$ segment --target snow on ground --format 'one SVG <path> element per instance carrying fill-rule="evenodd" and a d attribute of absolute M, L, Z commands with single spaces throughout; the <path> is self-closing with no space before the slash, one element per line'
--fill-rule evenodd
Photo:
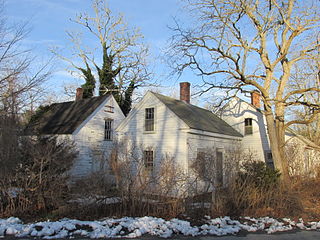
<path fill-rule="evenodd" d="M 69 219 L 63 219 L 53 222 L 49 221 L 24 224 L 20 219 L 13 217 L 6 219 L 0 219 L 0 238 L 9 235 L 20 237 L 40 237 L 44 239 L 69 238 L 76 236 L 80 236 L 92 238 L 114 238 L 118 237 L 133 238 L 139 237 L 145 234 L 148 234 L 165 238 L 170 237 L 175 234 L 180 234 L 188 236 L 211 235 L 221 236 L 231 234 L 235 234 L 242 230 L 250 232 L 263 231 L 270 233 L 284 231 L 288 231 L 293 229 L 314 230 L 320 230 L 320 222 L 314 222 L 304 223 L 302 219 L 296 222 L 286 218 L 278 220 L 269 217 L 257 218 L 243 217 L 241 221 L 233 220 L 229 217 L 224 217 L 212 219 L 206 215 L 205 225 L 197 226 L 193 226 L 187 221 L 176 219 L 172 219 L 168 221 L 160 218 L 150 217 L 144 217 L 136 218 L 126 217 L 118 219 L 109 218 L 101 221 L 84 221 Z"/>

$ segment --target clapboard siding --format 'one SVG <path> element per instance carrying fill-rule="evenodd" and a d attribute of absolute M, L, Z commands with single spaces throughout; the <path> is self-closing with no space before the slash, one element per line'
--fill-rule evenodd
<path fill-rule="evenodd" d="M 221 113 L 221 118 L 238 131 L 244 136 L 242 142 L 243 149 L 247 149 L 256 154 L 257 158 L 263 161 L 266 161 L 265 156 L 265 151 L 270 151 L 270 147 L 268 138 L 267 133 L 267 128 L 265 118 L 263 114 L 255 108 L 249 104 L 237 98 L 234 98 L 224 107 Z M 245 118 L 253 118 L 252 124 L 253 130 L 253 134 L 245 135 Z"/>
<path fill-rule="evenodd" d="M 240 160 L 233 157 L 229 157 L 239 146 L 241 142 L 241 138 L 226 138 L 223 135 L 214 137 L 206 136 L 201 135 L 192 133 L 188 133 L 187 138 L 188 153 L 189 165 L 189 180 L 195 182 L 197 191 L 202 191 L 202 189 L 206 189 L 207 185 L 204 181 L 199 180 L 199 178 L 196 182 L 193 178 L 194 174 L 193 168 L 195 160 L 196 162 L 198 152 L 204 152 L 207 154 L 212 154 L 215 156 L 217 149 L 223 153 L 223 162 L 222 160 L 223 166 L 223 184 L 227 185 L 231 176 L 234 172 L 238 165 Z M 236 160 L 238 162 L 232 162 Z"/>
<path fill-rule="evenodd" d="M 108 150 L 112 147 L 113 141 L 104 141 L 104 133 L 105 119 L 113 119 L 113 129 L 115 129 L 125 117 L 112 95 L 110 95 L 79 127 L 72 135 L 73 140 L 79 153 L 78 157 L 71 171 L 71 175 L 75 178 L 80 178 L 100 169 L 101 165 L 101 161 L 109 152 Z M 113 113 L 108 112 L 110 106 L 114 106 Z M 116 135 L 114 130 L 114 136 Z"/>
<path fill-rule="evenodd" d="M 241 137 L 230 136 L 192 129 L 172 111 L 160 100 L 152 92 L 148 92 L 142 100 L 132 111 L 127 118 L 120 125 L 117 130 L 120 139 L 122 138 L 129 139 L 142 150 L 152 148 L 155 152 L 156 167 L 160 163 L 163 158 L 167 155 L 174 157 L 175 160 L 184 171 L 188 173 L 190 166 L 190 161 L 194 159 L 198 148 L 212 148 L 216 147 L 221 148 L 226 148 L 234 145 L 234 141 L 240 141 Z M 145 113 L 145 108 L 155 108 L 155 130 L 152 134 L 144 131 Z"/>
<path fill-rule="evenodd" d="M 178 163 L 181 168 L 186 170 L 187 162 L 187 153 L 186 134 L 185 129 L 187 128 L 186 124 L 182 121 L 173 113 L 159 100 L 149 91 L 143 99 L 124 122 L 117 130 L 120 139 L 124 138 L 129 139 L 142 151 L 146 149 L 153 149 L 155 156 L 155 165 L 159 166 L 161 160 L 167 156 L 173 157 L 175 162 Z M 144 131 L 145 113 L 145 108 L 153 108 L 155 109 L 155 131 L 151 133 Z"/>

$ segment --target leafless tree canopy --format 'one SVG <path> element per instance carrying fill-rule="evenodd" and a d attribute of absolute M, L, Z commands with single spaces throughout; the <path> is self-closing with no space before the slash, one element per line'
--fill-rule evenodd
<path fill-rule="evenodd" d="M 309 61 L 316 63 L 316 58 L 319 47 L 319 1 L 313 0 L 304 1 L 286 0 L 266 0 L 262 1 L 250 0 L 186 0 L 193 20 L 192 27 L 185 27 L 177 21 L 173 28 L 174 34 L 172 38 L 170 57 L 171 63 L 179 74 L 189 67 L 197 74 L 203 77 L 203 92 L 207 92 L 214 88 L 221 88 L 227 90 L 230 96 L 240 91 L 257 90 L 261 94 L 264 105 L 264 112 L 266 117 L 271 146 L 276 167 L 281 170 L 284 176 L 288 176 L 286 163 L 283 152 L 285 129 L 294 124 L 304 124 L 313 121 L 316 115 L 320 110 L 318 103 L 309 98 L 305 101 L 302 97 L 310 93 L 320 92 L 316 79 L 308 78 L 305 86 L 295 86 L 291 84 L 294 67 Z M 306 106 L 309 110 L 306 119 L 290 119 L 286 117 L 288 109 L 292 107 Z"/>
<path fill-rule="evenodd" d="M 314 60 L 313 59 L 305 61 L 303 65 L 295 66 L 294 70 L 294 74 L 292 76 L 292 80 L 290 83 L 290 88 L 297 89 L 304 89 L 309 88 L 313 86 L 320 89 L 320 48 Z M 302 107 L 296 107 L 291 109 L 291 114 L 293 114 L 297 121 L 303 122 L 307 122 L 307 124 L 298 124 L 294 125 L 295 130 L 300 134 L 306 137 L 310 140 L 319 145 L 320 139 L 320 113 L 313 114 L 313 109 L 308 107 L 308 104 L 307 104 Z M 310 91 L 300 95 L 295 96 L 295 101 L 301 101 L 306 103 L 312 103 L 320 105 L 320 92 L 314 91 Z M 313 121 L 307 121 L 311 115 Z"/>
<path fill-rule="evenodd" d="M 23 47 L 23 41 L 27 36 L 30 31 L 28 27 L 28 23 L 10 25 L 4 17 L 0 17 L 0 22 L 0 111 L 1 115 L 6 114 L 14 115 L 20 112 L 27 107 L 33 110 L 34 106 L 38 99 L 42 97 L 40 87 L 49 76 L 51 71 L 48 71 L 48 63 L 39 67 L 37 66 L 36 58 L 32 56 L 31 51 Z M 0 13 L 3 14 L 3 2 L 0 7 Z"/>
<path fill-rule="evenodd" d="M 108 91 L 119 91 L 122 95 L 132 81 L 135 87 L 143 85 L 152 77 L 148 67 L 147 59 L 149 55 L 149 49 L 143 40 L 143 36 L 137 28 L 131 28 L 125 20 L 124 16 L 114 14 L 110 9 L 106 0 L 92 0 L 92 6 L 93 14 L 86 12 L 78 14 L 76 18 L 70 20 L 82 27 L 83 31 L 67 31 L 67 35 L 71 43 L 72 59 L 60 53 L 60 49 L 53 49 L 54 53 L 71 65 L 71 73 L 77 73 L 87 81 L 87 83 L 89 78 L 94 90 L 95 84 L 100 87 L 100 93 Z M 104 78 L 111 78 L 114 82 L 115 86 L 110 85 Z M 94 44 L 87 45 L 85 41 L 94 41 Z M 100 80 L 100 86 L 96 82 L 96 78 Z M 92 86 L 84 86 L 86 88 L 92 88 Z"/>

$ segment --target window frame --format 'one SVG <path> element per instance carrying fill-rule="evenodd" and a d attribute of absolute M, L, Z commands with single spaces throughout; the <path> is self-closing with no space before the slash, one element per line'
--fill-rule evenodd
<path fill-rule="evenodd" d="M 113 124 L 114 120 L 109 118 L 107 119 L 105 119 L 104 124 L 104 141 L 113 141 Z"/>
<path fill-rule="evenodd" d="M 253 119 L 251 118 L 245 118 L 244 123 L 244 135 L 252 135 L 253 133 Z"/>
<path fill-rule="evenodd" d="M 156 112 L 155 109 L 157 108 L 153 107 L 147 107 L 149 108 L 145 108 L 144 113 L 144 132 L 147 133 L 155 133 L 156 128 L 155 125 Z M 147 118 L 148 116 L 148 114 L 152 114 L 152 117 L 154 118 Z M 152 109 L 153 113 L 147 113 L 148 110 L 150 110 Z M 153 127 L 149 129 L 148 127 L 149 127 L 151 126 Z"/>
<path fill-rule="evenodd" d="M 265 161 L 266 165 L 272 169 L 274 169 L 274 163 L 273 159 L 272 152 L 271 150 L 266 150 L 264 151 L 265 155 Z"/>
<path fill-rule="evenodd" d="M 224 163 L 224 149 L 222 148 L 217 148 L 215 152 L 216 156 L 216 162 L 215 166 L 217 170 L 216 175 L 216 184 L 218 187 L 222 187 L 224 184 L 224 173 L 223 169 Z M 221 155 L 221 162 L 218 156 L 220 153 Z"/>
<path fill-rule="evenodd" d="M 143 151 L 143 162 L 144 166 L 147 171 L 152 173 L 154 169 L 154 158 L 155 158 L 154 154 L 155 154 L 153 149 L 147 149 Z"/>

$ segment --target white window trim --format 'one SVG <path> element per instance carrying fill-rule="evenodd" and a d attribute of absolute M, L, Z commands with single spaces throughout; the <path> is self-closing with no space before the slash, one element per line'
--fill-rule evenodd
<path fill-rule="evenodd" d="M 247 117 L 249 118 L 244 118 L 244 136 L 246 136 L 253 135 L 254 131 L 253 126 L 253 122 L 254 122 L 253 118 L 251 118 Z M 246 119 L 251 119 L 251 125 L 246 126 Z M 246 129 L 249 127 L 251 126 L 251 133 L 246 133 Z"/>
<path fill-rule="evenodd" d="M 103 140 L 106 141 L 113 141 L 114 135 L 114 119 L 109 118 L 105 118 L 104 121 L 104 133 Z M 106 122 L 109 121 L 111 122 L 110 136 L 110 139 L 106 139 Z"/>
<path fill-rule="evenodd" d="M 145 168 L 148 172 L 153 173 L 155 168 L 155 150 L 152 148 L 145 148 L 143 151 L 143 164 Z M 152 151 L 152 169 L 149 169 L 147 165 L 146 167 L 145 156 L 145 152 L 147 152 L 148 151 Z"/>
<path fill-rule="evenodd" d="M 157 127 L 155 126 L 157 126 L 156 122 L 157 116 L 157 108 L 154 106 L 147 106 L 149 107 L 144 107 L 143 111 L 144 111 L 143 117 L 144 115 L 143 122 L 143 133 L 146 134 L 152 134 L 156 133 Z M 154 130 L 152 131 L 146 131 L 145 125 L 146 115 L 146 109 L 148 109 L 149 108 L 153 108 L 154 110 Z"/>
<path fill-rule="evenodd" d="M 217 154 L 220 153 L 222 154 L 221 167 L 222 168 L 221 171 L 222 177 L 221 175 L 222 179 L 222 183 L 221 186 L 222 188 L 225 184 L 224 168 L 225 151 L 224 148 L 221 148 L 217 147 L 215 151 L 216 156 L 216 160 L 218 161 Z M 218 174 L 217 177 L 216 181 L 218 181 Z M 217 165 L 216 166 L 217 168 Z"/>

